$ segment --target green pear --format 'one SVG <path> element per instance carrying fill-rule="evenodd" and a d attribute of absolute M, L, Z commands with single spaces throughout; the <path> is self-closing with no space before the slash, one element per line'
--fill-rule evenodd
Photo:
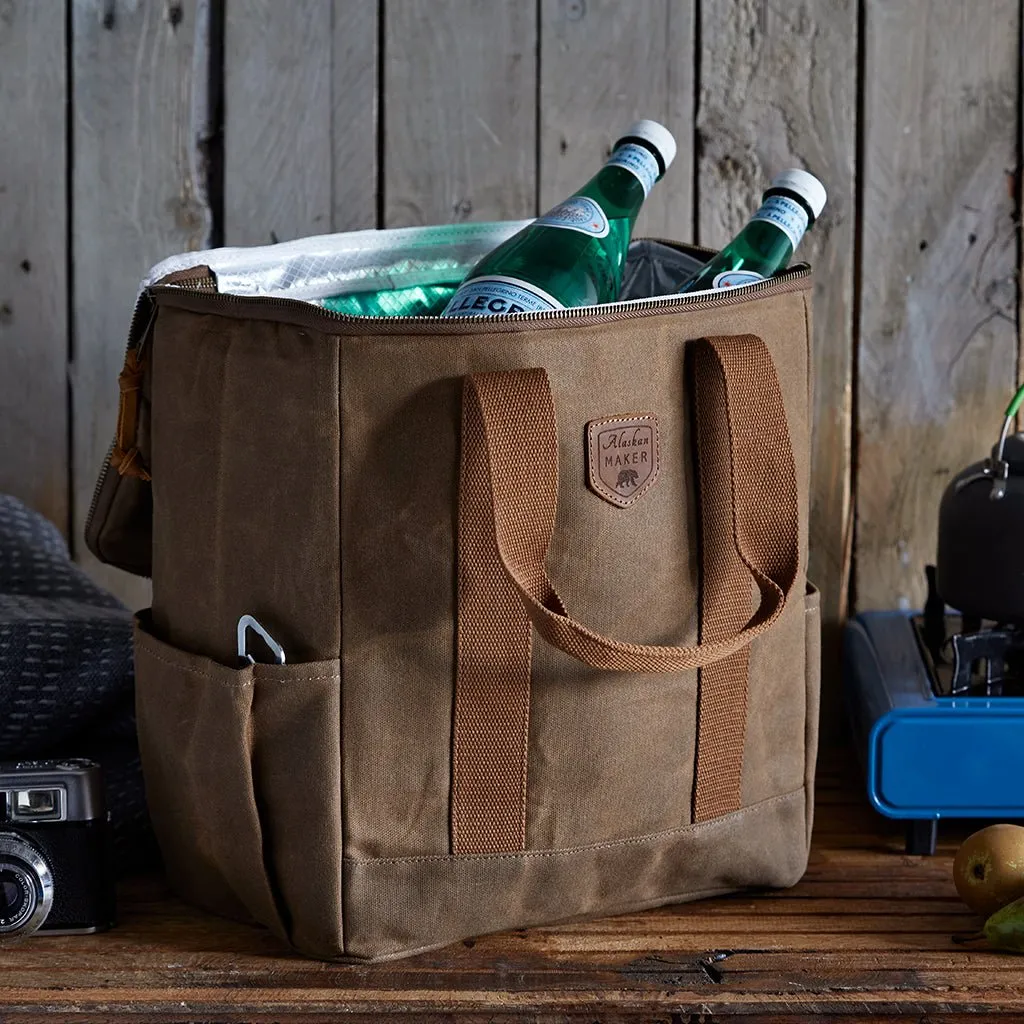
<path fill-rule="evenodd" d="M 1019 953 L 1024 953 L 1024 898 L 1016 900 L 997 911 L 989 917 L 984 926 L 984 934 L 990 944 L 997 949 Z"/>
<path fill-rule="evenodd" d="M 986 917 L 1015 900 L 1024 896 L 1024 827 L 1011 824 L 994 824 L 976 832 L 963 842 L 955 857 L 953 871 L 956 888 L 960 896 L 971 909 Z"/>

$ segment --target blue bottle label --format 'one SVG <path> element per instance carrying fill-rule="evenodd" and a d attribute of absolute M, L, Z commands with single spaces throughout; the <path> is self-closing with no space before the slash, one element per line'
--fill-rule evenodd
<path fill-rule="evenodd" d="M 736 270 L 719 273 L 713 278 L 711 289 L 722 289 L 733 288 L 757 282 L 763 280 L 763 276 L 755 272 L 747 270 Z"/>
<path fill-rule="evenodd" d="M 493 275 L 473 279 L 460 286 L 441 315 L 442 317 L 463 316 L 488 316 L 527 312 L 555 310 L 565 308 L 558 300 L 538 287 L 523 281 L 498 275 Z"/>
<path fill-rule="evenodd" d="M 616 148 L 606 165 L 622 167 L 634 174 L 641 183 L 646 197 L 657 180 L 659 175 L 659 168 L 657 160 L 652 152 L 645 147 L 634 143 L 626 143 Z"/>
<path fill-rule="evenodd" d="M 600 238 L 607 236 L 609 232 L 609 222 L 602 208 L 592 199 L 582 196 L 573 196 L 560 203 L 536 220 L 534 224 L 552 227 L 565 228 L 578 231 L 593 237 Z"/>
<path fill-rule="evenodd" d="M 752 219 L 772 223 L 782 230 L 788 237 L 795 250 L 807 229 L 809 219 L 807 212 L 801 204 L 786 196 L 774 195 L 765 200 Z"/>

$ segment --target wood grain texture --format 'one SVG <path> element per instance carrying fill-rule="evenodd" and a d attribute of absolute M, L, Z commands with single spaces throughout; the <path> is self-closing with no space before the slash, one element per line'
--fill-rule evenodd
<path fill-rule="evenodd" d="M 809 575 L 822 591 L 822 621 L 827 640 L 832 639 L 846 612 L 851 525 L 851 372 L 853 349 L 853 253 L 855 226 L 856 72 L 857 0 L 806 0 L 774 5 L 757 0 L 719 0 L 702 5 L 698 177 L 700 242 L 718 248 L 733 238 L 760 203 L 761 194 L 775 174 L 788 167 L 801 166 L 820 176 L 829 194 L 825 212 L 802 242 L 795 259 L 809 261 L 814 269 L 814 365 L 815 381 Z M 838 718 L 833 674 L 827 674 L 823 691 L 825 718 Z"/>
<path fill-rule="evenodd" d="M 379 5 L 377 0 L 334 0 L 332 35 L 332 231 L 342 231 L 377 227 L 377 197 L 379 184 L 378 141 L 379 120 L 378 73 Z"/>
<path fill-rule="evenodd" d="M 492 220 L 532 216 L 536 211 L 536 6 L 519 0 L 386 0 L 384 34 L 384 220 L 387 227 L 475 220 Z"/>
<path fill-rule="evenodd" d="M 716 1020 L 734 1016 L 758 1022 L 871 1021 L 909 1014 L 935 1021 L 965 1021 L 978 1014 L 1010 1020 L 1024 1018 L 1024 958 L 953 944 L 951 935 L 975 930 L 979 921 L 958 901 L 952 882 L 952 856 L 967 828 L 943 824 L 936 857 L 908 857 L 901 853 L 900 827 L 868 810 L 859 774 L 838 766 L 822 774 L 814 841 L 807 878 L 791 890 L 751 893 L 571 925 L 516 931 L 459 943 L 433 953 L 375 966 L 324 964 L 290 955 L 268 932 L 212 918 L 177 902 L 159 877 L 137 878 L 121 886 L 121 926 L 104 936 L 39 938 L 3 952 L 0 995 L 3 1020 L 61 1019 L 73 1009 L 94 1019 L 200 1020 L 380 1020 L 396 1016 L 428 1022 L 529 1021 L 603 1022 Z"/>
<path fill-rule="evenodd" d="M 66 121 L 65 29 L 61 3 L 13 0 L 0 6 L 0 292 L 0 492 L 12 494 L 53 521 L 67 535 L 68 531 L 67 376 Z"/>
<path fill-rule="evenodd" d="M 656 119 L 672 131 L 679 147 L 673 165 L 652 192 L 639 217 L 634 234 L 693 241 L 693 174 L 694 62 L 686 57 L 694 51 L 695 9 L 694 0 L 637 0 L 626 5 L 615 0 L 543 0 L 541 5 L 540 46 L 540 208 L 547 209 L 579 188 L 599 169 L 619 134 L 640 117 Z"/>
<path fill-rule="evenodd" d="M 225 15 L 225 152 L 224 237 L 228 245 L 261 245 L 298 237 L 374 226 L 376 217 L 376 85 L 377 3 L 372 0 L 306 0 L 285 4 L 264 0 L 227 0 Z"/>
<path fill-rule="evenodd" d="M 966 464 L 984 457 L 998 436 L 1003 408 L 1014 388 L 1017 358 L 1016 303 L 1017 236 L 1012 172 L 1016 162 L 1019 10 L 1013 0 L 990 0 L 983 7 L 953 2 L 868 0 L 866 8 L 862 236 L 856 554 L 858 604 L 861 608 L 918 606 L 924 597 L 923 565 L 934 560 L 939 499 L 950 478 Z"/>
<path fill-rule="evenodd" d="M 74 275 L 72 388 L 75 537 L 81 537 L 96 478 L 113 436 L 118 396 L 117 377 L 123 363 L 126 339 L 139 281 L 150 266 L 170 254 L 208 246 L 210 229 L 203 149 L 209 127 L 206 107 L 208 6 L 206 0 L 165 0 L 143 3 L 120 0 L 72 0 L 74 151 L 72 240 Z M 98 563 L 79 543 L 75 551 L 92 574 L 134 608 L 148 602 L 149 583 Z"/>

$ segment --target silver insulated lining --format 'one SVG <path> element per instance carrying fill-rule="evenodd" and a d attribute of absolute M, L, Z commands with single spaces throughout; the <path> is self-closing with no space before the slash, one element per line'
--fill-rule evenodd
<path fill-rule="evenodd" d="M 478 260 L 532 221 L 522 220 L 364 231 L 314 236 L 262 247 L 229 247 L 185 253 L 167 258 L 152 268 L 141 283 L 143 290 L 171 273 L 205 265 L 216 274 L 219 293 L 247 296 L 267 296 L 305 300 L 318 304 L 327 297 L 460 283 Z M 653 240 L 643 239 L 631 243 L 619 301 L 670 295 L 703 264 L 699 258 Z"/>
<path fill-rule="evenodd" d="M 314 301 L 339 295 L 460 282 L 479 259 L 530 222 L 529 220 L 364 231 L 315 236 L 263 247 L 230 247 L 185 253 L 167 258 L 152 268 L 142 282 L 143 290 L 171 273 L 205 265 L 215 273 L 219 292 L 244 296 L 269 296 Z"/>

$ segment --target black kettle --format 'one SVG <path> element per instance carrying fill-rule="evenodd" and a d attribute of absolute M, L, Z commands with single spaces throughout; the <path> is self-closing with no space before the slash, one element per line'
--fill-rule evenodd
<path fill-rule="evenodd" d="M 1024 398 L 1023 386 L 1008 406 L 1000 437 L 989 459 L 968 466 L 951 481 L 942 497 L 939 514 L 936 588 L 941 600 L 967 617 L 1009 623 L 1024 623 L 1024 433 L 1009 433 Z"/>

